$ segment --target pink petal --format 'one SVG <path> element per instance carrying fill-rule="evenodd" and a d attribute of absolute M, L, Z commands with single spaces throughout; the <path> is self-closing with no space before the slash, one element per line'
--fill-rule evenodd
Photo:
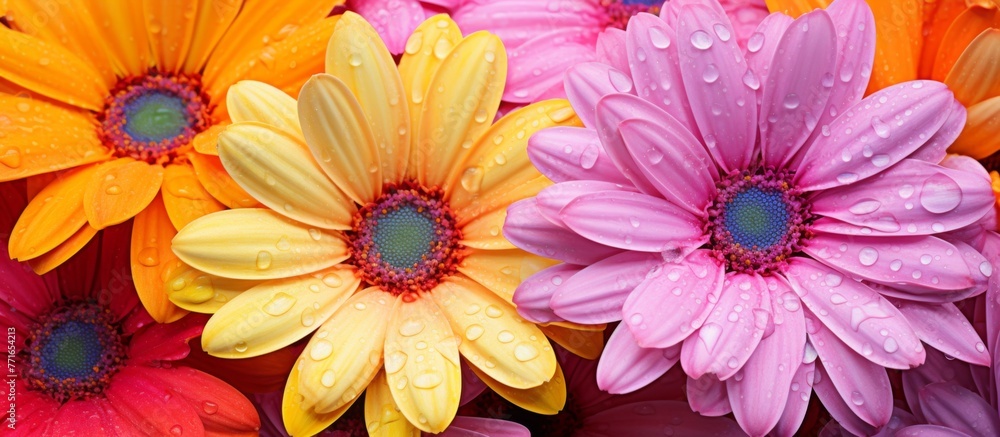
<path fill-rule="evenodd" d="M 558 317 L 577 323 L 588 324 L 598 324 L 622 320 L 622 306 L 631 292 L 645 279 L 648 272 L 660 265 L 662 259 L 659 254 L 639 252 L 624 252 L 604 259 L 587 267 L 567 279 L 554 294 L 549 304 Z"/>
<path fill-rule="evenodd" d="M 697 132 L 697 126 L 683 87 L 679 86 L 682 80 L 676 41 L 671 41 L 677 33 L 661 19 L 646 13 L 640 13 L 630 19 L 626 36 L 629 67 L 639 96 L 656 105 L 669 114 L 689 132 Z"/>
<path fill-rule="evenodd" d="M 580 34 L 578 29 L 569 28 L 565 29 L 556 29 L 542 34 L 512 49 L 508 49 L 509 59 L 509 68 L 503 97 L 504 101 L 523 103 L 535 102 L 551 88 L 560 90 L 559 97 L 563 97 L 563 77 L 568 68 L 580 63 L 593 61 L 596 57 L 594 51 L 594 39 Z"/>
<path fill-rule="evenodd" d="M 816 224 L 813 228 L 829 232 L 853 235 L 928 235 L 955 230 L 975 222 L 990 210 L 995 200 L 988 181 L 979 174 L 949 168 L 919 160 L 906 159 L 876 176 L 854 184 L 822 191 L 811 201 L 812 213 L 837 219 L 855 226 L 850 226 L 834 221 L 825 221 Z"/>
<path fill-rule="evenodd" d="M 626 33 L 624 30 L 615 28 L 607 28 L 598 35 L 597 44 L 597 57 L 599 62 L 607 64 L 620 71 L 624 72 L 629 71 L 628 56 L 626 50 Z"/>
<path fill-rule="evenodd" d="M 598 101 L 605 96 L 617 93 L 632 93 L 634 86 L 632 80 L 627 73 L 618 70 L 609 65 L 595 62 L 588 62 L 573 66 L 565 72 L 565 89 L 568 99 L 586 127 L 594 128 L 598 126 L 595 111 L 596 106 Z"/>
<path fill-rule="evenodd" d="M 689 404 L 692 410 L 706 416 L 720 416 L 728 414 L 732 411 L 728 398 L 726 383 L 717 379 L 714 375 L 705 375 L 700 378 L 694 378 L 690 377 L 687 379 L 686 392 Z"/>
<path fill-rule="evenodd" d="M 172 396 L 163 386 L 159 379 L 149 375 L 138 367 L 126 366 L 116 374 L 110 385 L 104 392 L 110 404 L 121 416 L 126 421 L 150 435 L 170 435 L 173 428 L 180 426 L 183 432 L 201 436 L 204 432 L 202 421 L 193 407 L 182 396 Z"/>
<path fill-rule="evenodd" d="M 961 361 L 955 360 L 934 349 L 929 349 L 927 353 L 926 363 L 918 367 L 902 373 L 902 383 L 904 398 L 910 410 L 921 422 L 927 422 L 923 415 L 919 395 L 921 389 L 930 384 L 942 382 L 950 382 L 970 389 L 975 386 L 969 365 Z"/>
<path fill-rule="evenodd" d="M 967 111 L 963 105 L 956 100 L 952 104 L 944 123 L 938 131 L 917 151 L 910 155 L 909 159 L 918 159 L 933 163 L 941 162 L 946 156 L 946 151 L 962 131 L 965 127 L 967 116 Z"/>
<path fill-rule="evenodd" d="M 893 437 L 901 429 L 918 423 L 915 417 L 910 413 L 898 407 L 894 407 L 892 415 L 888 424 L 879 430 L 879 432 L 872 437 Z"/>
<path fill-rule="evenodd" d="M 595 131 L 591 129 L 559 126 L 541 130 L 530 137 L 527 150 L 530 159 L 543 175 L 557 182 L 577 180 L 595 180 L 628 185 L 632 185 L 614 165 L 605 151 Z"/>
<path fill-rule="evenodd" d="M 708 250 L 698 250 L 679 263 L 665 263 L 658 271 L 652 272 L 626 299 L 622 311 L 624 322 L 628 325 L 640 346 L 652 348 L 666 348 L 677 344 L 701 327 L 718 300 L 723 286 L 725 270 Z"/>
<path fill-rule="evenodd" d="M 998 340 L 1000 332 L 1000 274 L 995 275 L 991 275 L 988 281 L 988 288 L 985 294 L 985 318 L 986 324 L 987 344 L 994 353 L 1000 352 L 995 346 Z M 992 231 L 984 232 L 983 254 L 987 259 L 991 266 L 1000 266 L 1000 235 Z M 997 378 L 1000 378 L 1000 374 L 997 374 Z"/>
<path fill-rule="evenodd" d="M 571 28 L 580 33 L 596 40 L 598 32 L 604 28 L 604 21 L 606 16 L 598 3 L 583 2 L 575 3 L 573 8 L 560 8 L 554 12 L 547 9 L 548 3 L 531 0 L 477 1 L 466 2 L 456 10 L 451 11 L 452 16 L 464 34 L 485 30 L 495 34 L 500 37 L 507 48 L 514 48 L 538 35 L 556 28 Z"/>
<path fill-rule="evenodd" d="M 508 208 L 508 212 L 503 229 L 503 234 L 511 243 L 524 250 L 537 255 L 557 259 L 561 261 L 576 264 L 591 264 L 619 252 L 619 250 L 592 241 L 557 225 L 544 218 L 541 213 L 534 198 L 529 198 L 511 204 Z"/>
<path fill-rule="evenodd" d="M 578 197 L 562 209 L 560 216 L 568 227 L 580 235 L 597 243 L 626 250 L 657 252 L 699 246 L 703 237 L 700 221 L 689 213 L 661 199 L 639 193 L 620 191 L 606 191 Z M 667 228 L 672 232 L 662 232 Z"/>
<path fill-rule="evenodd" d="M 755 351 L 736 375 L 726 381 L 729 398 L 736 420 L 749 435 L 765 435 L 777 424 L 785 408 L 793 379 L 801 363 L 806 339 L 805 325 L 803 313 L 798 306 L 791 306 L 795 311 L 789 311 L 782 305 L 774 305 L 772 310 L 775 321 L 775 330 L 771 335 L 761 340 Z M 772 277 L 763 278 L 776 288 L 771 293 L 776 296 L 791 292 L 787 284 Z"/>
<path fill-rule="evenodd" d="M 648 181 L 642 173 L 625 143 L 619 130 L 622 122 L 629 119 L 644 119 L 654 121 L 669 117 L 665 112 L 647 101 L 630 94 L 612 94 L 606 96 L 599 101 L 597 107 L 597 130 L 606 151 L 614 164 L 640 191 L 650 194 L 658 193 L 656 187 Z"/>
<path fill-rule="evenodd" d="M 363 16 L 376 30 L 382 38 L 390 52 L 395 55 L 402 54 L 408 38 L 419 25 L 424 21 L 425 17 L 423 8 L 418 0 L 347 0 L 347 8 Z"/>
<path fill-rule="evenodd" d="M 619 325 L 610 336 L 600 359 L 597 369 L 597 384 L 601 389 L 614 394 L 620 394 L 629 393 L 644 387 L 664 374 L 679 361 L 680 345 L 664 349 L 654 348 L 642 348 L 637 344 L 628 327 L 624 325 Z"/>
<path fill-rule="evenodd" d="M 0 279 L 0 300 L 20 312 L 32 318 L 47 313 L 57 298 L 48 288 L 42 278 L 34 273 L 28 264 L 15 261 L 10 258 L 6 242 L 0 241 Z"/>
<path fill-rule="evenodd" d="M 811 259 L 795 257 L 790 260 L 786 276 L 791 286 L 821 323 L 849 347 L 872 362 L 881 366 L 900 369 L 906 369 L 923 363 L 925 354 L 919 339 L 904 316 L 891 303 L 867 286 L 850 278 Z"/>
<path fill-rule="evenodd" d="M 807 314 L 806 322 L 809 340 L 817 352 L 827 377 L 847 407 L 862 420 L 875 427 L 880 427 L 889 421 L 893 407 L 892 392 L 887 374 L 882 367 L 865 359 L 839 340 L 837 336 L 812 315 Z M 820 396 L 832 415 L 835 409 L 830 407 L 827 396 Z M 814 388 L 818 394 L 822 394 L 822 383 L 816 382 Z"/>
<path fill-rule="evenodd" d="M 991 273 L 991 267 L 984 257 L 969 246 L 959 242 L 952 243 L 933 236 L 895 237 L 890 238 L 867 236 L 843 236 L 817 232 L 803 251 L 824 264 L 873 282 L 882 284 L 913 294 L 912 300 L 926 301 L 919 295 L 933 293 L 935 298 L 954 300 L 952 298 L 983 290 L 988 280 L 986 273 Z M 949 298 L 948 293 L 956 295 Z"/>
<path fill-rule="evenodd" d="M 157 360 L 173 361 L 182 359 L 188 355 L 190 351 L 188 341 L 200 335 L 208 319 L 208 315 L 192 313 L 175 322 L 167 324 L 153 324 L 138 332 L 133 336 L 128 352 L 130 360 L 141 363 L 145 363 Z"/>
<path fill-rule="evenodd" d="M 1000 434 L 1000 419 L 997 415 L 997 410 L 975 393 L 953 383 L 935 383 L 923 387 L 920 391 L 921 409 L 929 424 L 944 426 L 971 435 L 995 436 Z"/>
<path fill-rule="evenodd" d="M 793 376 L 785 405 L 778 421 L 772 431 L 778 437 L 794 436 L 799 429 L 807 411 L 812 392 L 812 386 L 815 373 L 815 362 L 811 361 L 807 363 L 801 363 Z"/>
<path fill-rule="evenodd" d="M 494 436 L 527 437 L 531 435 L 529 430 L 523 426 L 517 423 L 505 420 L 477 417 L 457 416 L 445 431 L 437 435 L 443 437 L 465 437 Z"/>
<path fill-rule="evenodd" d="M 748 71 L 742 79 L 744 84 L 755 92 L 754 100 L 758 103 L 758 109 L 763 100 L 763 90 L 760 85 L 767 82 L 770 75 L 770 69 L 780 40 L 793 21 L 790 17 L 781 13 L 772 13 L 763 19 L 755 31 L 748 39 L 745 54 L 748 66 Z"/>
<path fill-rule="evenodd" d="M 569 264 L 558 264 L 533 274 L 516 288 L 512 299 L 520 316 L 534 323 L 546 323 L 564 320 L 550 309 L 550 301 L 553 295 L 563 282 L 581 270 L 580 266 Z"/>
<path fill-rule="evenodd" d="M 757 107 L 751 104 L 755 99 L 754 92 L 743 83 L 743 78 L 748 68 L 736 41 L 732 36 L 732 28 L 727 17 L 711 8 L 701 5 L 681 6 L 677 27 L 678 49 L 682 60 L 681 71 L 689 101 L 702 138 L 719 165 L 726 171 L 744 169 L 749 165 L 757 135 Z"/>
<path fill-rule="evenodd" d="M 765 163 L 773 167 L 782 168 L 790 161 L 814 130 L 827 105 L 827 100 L 834 85 L 836 34 L 833 23 L 825 11 L 817 10 L 799 17 L 782 36 L 777 49 L 781 55 L 773 58 L 770 73 L 764 86 L 758 123 L 761 134 L 761 148 Z"/>
<path fill-rule="evenodd" d="M 893 437 L 970 437 L 969 435 L 946 427 L 934 425 L 913 425 L 900 429 Z"/>
<path fill-rule="evenodd" d="M 943 124 L 954 98 L 949 90 L 941 83 L 929 81 L 913 81 L 892 86 L 876 92 L 845 111 L 830 123 L 830 136 L 819 136 L 806 150 L 794 180 L 800 189 L 811 191 L 851 184 L 882 172 L 920 148 Z"/>
<path fill-rule="evenodd" d="M 606 191 L 633 191 L 632 187 L 607 182 L 590 180 L 580 180 L 578 181 L 569 181 L 555 184 L 545 188 L 536 195 L 537 205 L 542 215 L 551 222 L 562 227 L 566 227 L 559 215 L 562 209 L 574 199 L 592 193 Z"/>
<path fill-rule="evenodd" d="M 696 334 L 687 337 L 684 341 L 681 356 L 681 363 L 686 373 L 694 379 L 710 373 L 715 375 L 721 380 L 725 380 L 738 372 L 757 347 L 771 316 L 769 296 L 765 282 L 758 276 L 737 273 L 727 275 L 718 301 Z"/>
<path fill-rule="evenodd" d="M 481 394 L 488 388 L 485 382 L 480 379 L 472 369 L 467 364 L 461 366 L 461 379 L 462 385 L 460 402 L 459 406 L 463 406 L 471 402 Z"/>
<path fill-rule="evenodd" d="M 598 435 L 645 436 L 666 435 L 689 436 L 734 436 L 740 434 L 739 428 L 731 419 L 722 417 L 703 417 L 691 411 L 689 407 L 680 401 L 659 400 L 633 403 L 619 406 L 584 418 L 583 430 L 613 430 Z"/>
<path fill-rule="evenodd" d="M 620 127 L 620 132 L 636 164 L 644 176 L 658 191 L 664 198 L 698 216 L 704 216 L 706 208 L 715 197 L 717 192 L 715 182 L 718 178 L 716 167 L 710 156 L 694 136 L 669 115 L 655 121 L 640 119 L 625 120 Z"/>
<path fill-rule="evenodd" d="M 985 345 L 962 312 L 953 303 L 933 304 L 899 300 L 894 304 L 906 317 L 911 326 L 922 340 L 929 345 L 950 356 L 969 363 L 989 367 L 991 362 L 989 353 Z"/>
<path fill-rule="evenodd" d="M 664 3 L 660 13 L 660 18 L 664 20 L 670 27 L 677 27 L 676 23 L 681 11 L 682 7 L 688 5 L 700 5 L 708 8 L 716 15 L 721 18 L 720 23 L 731 29 L 732 25 L 725 10 L 719 1 L 707 0 L 672 0 Z"/>

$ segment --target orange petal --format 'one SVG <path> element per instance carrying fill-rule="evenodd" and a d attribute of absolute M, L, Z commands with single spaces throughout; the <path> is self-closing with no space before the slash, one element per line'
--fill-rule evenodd
<path fill-rule="evenodd" d="M 70 238 L 87 222 L 83 206 L 84 193 L 92 177 L 96 173 L 98 166 L 93 165 L 71 170 L 45 187 L 27 206 L 14 227 L 9 244 L 9 251 L 12 259 L 26 260 L 38 257 L 55 248 Z"/>
<path fill-rule="evenodd" d="M 830 0 L 766 0 L 765 2 L 768 8 L 772 12 L 782 12 L 794 18 L 816 9 L 825 9 L 829 4 Z"/>
<path fill-rule="evenodd" d="M 151 63 L 151 56 L 149 52 L 149 44 L 141 4 L 134 0 L 104 0 L 102 1 L 86 1 L 87 7 L 95 23 L 102 24 L 96 27 L 100 33 L 93 36 L 91 42 L 103 47 L 112 63 L 116 74 L 121 77 L 131 76 L 146 73 Z"/>
<path fill-rule="evenodd" d="M 179 164 L 166 167 L 164 174 L 162 195 L 164 204 L 167 210 L 171 222 L 176 229 L 180 229 L 193 220 L 209 213 L 224 210 L 225 206 L 219 202 L 205 189 L 197 178 L 193 167 L 188 164 Z"/>
<path fill-rule="evenodd" d="M 954 93 L 956 99 L 966 106 L 971 106 L 991 97 L 1000 96 L 1000 29 L 988 29 L 979 35 L 966 49 L 959 58 L 944 81 Z"/>
<path fill-rule="evenodd" d="M 176 0 L 168 2 L 153 0 L 143 0 L 142 5 L 144 21 L 149 40 L 152 57 L 160 72 L 171 73 L 176 73 L 183 62 L 191 44 L 191 36 L 195 29 L 195 21 L 188 16 L 193 15 L 198 9 L 199 0 Z"/>
<path fill-rule="evenodd" d="M 0 94 L 0 181 L 13 180 L 109 159 L 111 153 L 96 136 L 96 120 L 86 112 L 66 109 L 34 99 L 9 96 Z"/>
<path fill-rule="evenodd" d="M 951 24 L 960 13 L 967 9 L 966 0 L 939 0 L 924 3 L 924 43 L 919 65 L 918 78 L 929 78 L 933 75 L 934 63 L 943 38 Z"/>
<path fill-rule="evenodd" d="M 597 359 L 600 355 L 603 349 L 604 343 L 604 335 L 603 330 L 578 330 L 552 325 L 539 327 L 546 336 L 571 352 L 581 357 L 592 360 Z"/>
<path fill-rule="evenodd" d="M 953 153 L 961 153 L 977 159 L 982 159 L 1000 151 L 1000 95 L 986 100 L 968 108 L 968 115 L 964 130 L 948 150 Z"/>
<path fill-rule="evenodd" d="M 942 39 L 934 64 L 932 79 L 943 82 L 961 55 L 976 37 L 986 30 L 996 26 L 995 10 L 978 7 L 972 7 L 962 13 L 955 19 Z"/>
<path fill-rule="evenodd" d="M 234 20 L 244 3 L 243 0 L 213 1 L 201 0 L 198 6 L 197 17 L 194 21 L 193 34 L 189 36 L 190 45 L 180 70 L 186 72 L 200 71 L 207 61 L 210 54 Z"/>
<path fill-rule="evenodd" d="M 869 0 L 868 3 L 873 11 L 876 27 L 876 51 L 872 73 L 867 92 L 868 94 L 898 83 L 916 79 L 919 57 L 922 50 L 922 31 L 923 19 L 922 2 L 914 0 L 901 1 L 897 0 Z"/>
<path fill-rule="evenodd" d="M 233 180 L 223 166 L 220 159 L 216 156 L 206 155 L 198 153 L 189 153 L 188 157 L 201 184 L 214 198 L 229 208 L 237 208 L 256 207 L 260 205 L 258 201 L 251 196 Z"/>
<path fill-rule="evenodd" d="M 0 76 L 26 88 L 63 102 L 83 108 L 98 111 L 103 108 L 105 98 L 109 92 L 108 87 L 102 80 L 102 75 L 91 65 L 60 45 L 52 43 L 0 26 L 0 59 L 4 59 L 0 66 Z"/>
<path fill-rule="evenodd" d="M 192 143 L 194 150 L 200 153 L 209 155 L 218 156 L 217 142 L 219 134 L 231 123 L 227 121 L 222 123 L 214 124 L 206 130 L 199 133 L 193 138 Z"/>
<path fill-rule="evenodd" d="M 83 206 L 88 222 L 96 228 L 100 229 L 123 222 L 133 217 L 145 208 L 159 192 L 163 178 L 163 167 L 127 158 L 121 158 L 101 164 L 89 182 L 83 198 Z"/>
<path fill-rule="evenodd" d="M 131 267 L 132 275 L 140 300 L 145 308 L 158 323 L 169 323 L 182 317 L 188 312 L 175 306 L 169 299 L 164 287 L 164 281 L 169 275 L 169 270 L 178 268 L 180 262 L 170 249 L 170 242 L 176 232 L 170 221 L 161 197 L 157 194 L 152 202 L 134 218 L 131 240 Z"/>
<path fill-rule="evenodd" d="M 81 250 L 96 234 L 98 231 L 86 223 L 68 239 L 52 250 L 39 257 L 28 261 L 34 272 L 40 275 L 47 273 L 60 265 Z"/>

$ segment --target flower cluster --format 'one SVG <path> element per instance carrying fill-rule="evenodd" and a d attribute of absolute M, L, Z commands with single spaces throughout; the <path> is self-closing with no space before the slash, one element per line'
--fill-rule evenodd
<path fill-rule="evenodd" d="M 510 436 L 637 435 L 955 435 L 999 434 L 1000 266 L 1000 2 L 989 0 L 386 0 L 132 2 L 0 0 L 0 318 L 8 334 L 4 435 Z"/>

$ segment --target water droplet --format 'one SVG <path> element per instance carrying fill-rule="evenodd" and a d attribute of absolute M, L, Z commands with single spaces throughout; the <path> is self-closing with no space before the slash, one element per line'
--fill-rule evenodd
<path fill-rule="evenodd" d="M 272 260 L 272 256 L 270 252 L 266 251 L 260 251 L 257 256 L 256 261 L 256 267 L 261 270 L 266 270 L 271 266 Z"/>
<path fill-rule="evenodd" d="M 348 61 L 349 65 L 356 67 L 360 67 L 362 63 L 362 59 L 359 53 L 350 53 L 348 57 Z"/>
<path fill-rule="evenodd" d="M 484 175 L 483 167 L 475 166 L 467 168 L 463 173 L 460 183 L 465 190 L 471 193 L 476 193 L 480 190 Z"/>
<path fill-rule="evenodd" d="M 495 61 L 496 57 L 496 53 L 493 51 L 486 51 L 484 55 L 484 59 L 489 63 L 493 63 Z"/>
<path fill-rule="evenodd" d="M 986 350 L 985 344 L 981 342 L 977 342 L 975 346 L 976 350 L 981 353 L 985 352 Z"/>
<path fill-rule="evenodd" d="M 10 168 L 19 168 L 22 164 L 22 157 L 20 149 L 11 145 L 10 147 L 6 148 L 0 156 L 0 163 L 1 163 Z"/>
<path fill-rule="evenodd" d="M 864 404 L 864 400 L 860 392 L 854 390 L 851 394 L 851 399 L 852 403 L 858 406 L 860 406 Z"/>
<path fill-rule="evenodd" d="M 599 150 L 597 145 L 589 144 L 580 155 L 580 164 L 581 168 L 586 169 L 590 169 L 594 167 L 599 156 Z"/>
<path fill-rule="evenodd" d="M 898 349 L 898 345 L 896 341 L 892 338 L 887 338 L 883 344 L 883 349 L 888 353 L 895 353 Z"/>
<path fill-rule="evenodd" d="M 656 48 L 660 49 L 664 49 L 668 48 L 670 44 L 670 39 L 659 27 L 651 26 L 648 31 L 651 44 Z"/>
<path fill-rule="evenodd" d="M 179 425 L 174 425 L 174 426 L 170 428 L 170 433 L 174 435 L 181 435 L 183 434 L 183 430 L 181 426 Z"/>
<path fill-rule="evenodd" d="M 873 348 L 871 344 L 866 342 L 863 346 L 862 349 L 862 355 L 865 356 L 871 356 L 874 352 Z"/>
<path fill-rule="evenodd" d="M 487 316 L 491 318 L 500 318 L 503 314 L 503 310 L 498 307 L 494 305 L 488 305 L 485 311 Z"/>
<path fill-rule="evenodd" d="M 481 337 L 485 331 L 483 327 L 479 325 L 474 324 L 467 327 L 465 334 L 466 338 L 471 341 L 474 341 Z"/>
<path fill-rule="evenodd" d="M 217 414 L 219 406 L 216 403 L 208 401 L 204 401 L 202 405 L 203 410 L 206 414 L 210 415 Z"/>
<path fill-rule="evenodd" d="M 859 201 L 849 208 L 850 212 L 857 215 L 863 215 L 872 213 L 876 211 L 880 208 L 881 204 L 879 201 L 872 199 L 864 199 Z"/>
<path fill-rule="evenodd" d="M 284 292 L 279 292 L 274 295 L 270 301 L 263 306 L 263 311 L 272 316 L 279 316 L 289 311 L 296 301 L 296 298 Z"/>
<path fill-rule="evenodd" d="M 859 176 L 854 173 L 846 172 L 836 176 L 839 183 L 845 184 L 849 184 L 854 182 L 858 180 Z"/>
<path fill-rule="evenodd" d="M 750 37 L 747 42 L 747 48 L 750 53 L 757 53 L 762 47 L 765 41 L 765 35 L 759 32 L 754 32 Z"/>
<path fill-rule="evenodd" d="M 830 299 L 831 303 L 839 305 L 847 302 L 846 298 L 842 295 L 838 293 L 835 293 L 830 296 Z"/>
<path fill-rule="evenodd" d="M 938 173 L 929 177 L 924 181 L 920 195 L 920 203 L 927 211 L 938 214 L 946 213 L 955 209 L 961 203 L 962 197 L 962 193 L 961 189 L 953 179 L 944 174 Z"/>
<path fill-rule="evenodd" d="M 708 351 L 711 353 L 718 342 L 722 332 L 722 328 L 720 325 L 713 323 L 707 323 L 699 329 L 699 338 L 703 343 Z"/>
<path fill-rule="evenodd" d="M 322 282 L 327 286 L 333 288 L 337 288 L 343 285 L 344 281 L 339 275 L 331 273 L 326 275 L 322 278 Z"/>
<path fill-rule="evenodd" d="M 539 355 L 538 349 L 534 346 L 528 343 L 521 343 L 516 346 L 514 351 L 514 355 L 517 360 L 523 362 L 529 361 L 535 358 Z"/>
<path fill-rule="evenodd" d="M 875 167 L 880 168 L 887 166 L 890 162 L 891 158 L 887 155 L 883 154 L 879 154 L 872 157 L 871 162 Z"/>
<path fill-rule="evenodd" d="M 325 359 L 331 355 L 335 346 L 330 341 L 324 340 L 318 340 L 310 349 L 309 355 L 312 360 L 319 361 Z"/>
<path fill-rule="evenodd" d="M 246 342 L 242 341 L 238 342 L 234 345 L 235 352 L 236 351 L 240 353 L 246 352 L 248 350 L 248 346 Z"/>
<path fill-rule="evenodd" d="M 834 84 L 834 77 L 832 73 L 825 73 L 822 78 L 821 83 L 823 87 L 828 88 L 832 87 Z"/>
<path fill-rule="evenodd" d="M 628 76 L 621 72 L 613 69 L 609 71 L 609 80 L 614 88 L 618 91 L 622 93 L 627 93 L 631 92 L 633 85 L 632 80 Z"/>
<path fill-rule="evenodd" d="M 710 63 L 706 66 L 704 71 L 702 77 L 705 82 L 710 84 L 716 82 L 721 74 L 715 64 Z"/>
<path fill-rule="evenodd" d="M 144 266 L 149 267 L 153 267 L 158 266 L 160 262 L 157 249 L 153 247 L 146 247 L 139 252 L 138 257 L 139 262 Z"/>
<path fill-rule="evenodd" d="M 785 96 L 783 103 L 784 107 L 788 109 L 794 109 L 800 106 L 800 100 L 797 94 L 793 93 L 790 93 Z"/>
<path fill-rule="evenodd" d="M 731 33 L 729 29 L 725 26 L 721 24 L 717 23 L 718 24 L 714 24 L 713 28 L 716 34 L 720 40 L 724 42 L 728 42 L 731 38 Z"/>
<path fill-rule="evenodd" d="M 877 135 L 881 138 L 886 139 L 890 137 L 890 129 L 889 125 L 883 122 L 879 117 L 876 116 L 871 118 L 871 123 L 874 130 Z"/>
<path fill-rule="evenodd" d="M 739 363 L 739 362 L 735 357 L 731 357 L 727 362 L 727 366 L 732 369 L 736 369 L 738 367 Z"/>
<path fill-rule="evenodd" d="M 105 189 L 106 194 L 113 195 L 117 195 L 122 193 L 123 192 L 122 188 L 118 185 L 111 185 Z"/>
<path fill-rule="evenodd" d="M 336 381 L 335 374 L 332 370 L 325 370 L 321 376 L 320 381 L 322 385 L 328 388 L 333 387 Z"/>
<path fill-rule="evenodd" d="M 691 33 L 690 40 L 692 46 L 700 50 L 705 50 L 709 49 L 713 45 L 713 41 L 711 37 L 707 32 L 701 30 L 697 30 Z"/>
<path fill-rule="evenodd" d="M 486 121 L 488 117 L 488 112 L 484 109 L 479 109 L 475 112 L 474 116 L 474 120 L 478 123 L 482 123 Z"/>
<path fill-rule="evenodd" d="M 878 260 L 879 254 L 877 250 L 871 247 L 865 247 L 860 250 L 858 255 L 860 263 L 865 266 L 869 266 L 874 265 L 877 260 Z"/>
<path fill-rule="evenodd" d="M 401 370 L 404 366 L 408 358 L 406 353 L 399 351 L 394 351 L 386 354 L 384 363 L 385 369 L 388 374 L 392 374 Z"/>
<path fill-rule="evenodd" d="M 743 76 L 742 80 L 745 85 L 749 88 L 755 91 L 759 89 L 761 84 L 759 80 L 752 70 L 748 69 Z"/>
<path fill-rule="evenodd" d="M 439 372 L 435 371 L 427 371 L 414 377 L 413 382 L 414 387 L 425 389 L 431 389 L 441 384 L 443 379 Z"/>
<path fill-rule="evenodd" d="M 992 274 L 992 268 L 991 264 L 987 261 L 984 261 L 979 265 L 979 269 L 982 274 L 987 277 L 990 277 Z"/>
<path fill-rule="evenodd" d="M 411 318 L 406 320 L 401 323 L 398 329 L 400 335 L 407 337 L 411 337 L 416 335 L 423 331 L 425 327 L 424 323 L 420 319 Z"/>
<path fill-rule="evenodd" d="M 509 331 L 504 330 L 499 333 L 497 338 L 499 342 L 504 343 L 509 343 L 513 341 L 515 337 L 514 334 Z"/>

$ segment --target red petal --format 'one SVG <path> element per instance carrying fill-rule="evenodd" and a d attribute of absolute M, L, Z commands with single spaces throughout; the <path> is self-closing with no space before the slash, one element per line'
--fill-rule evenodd
<path fill-rule="evenodd" d="M 256 431 L 261 427 L 256 409 L 242 394 L 221 380 L 200 371 L 186 367 L 178 367 L 173 369 L 151 368 L 144 369 L 149 377 L 155 378 L 171 392 L 188 402 L 201 419 L 206 431 L 223 432 L 249 432 Z"/>
<path fill-rule="evenodd" d="M 166 435 L 177 434 L 177 431 L 190 435 L 200 435 L 204 433 L 202 422 L 194 408 L 182 397 L 168 391 L 162 386 L 162 382 L 150 376 L 152 369 L 146 367 L 126 366 L 114 377 L 110 386 L 105 393 L 109 402 L 125 420 L 131 422 L 139 429 L 150 435 Z"/>

